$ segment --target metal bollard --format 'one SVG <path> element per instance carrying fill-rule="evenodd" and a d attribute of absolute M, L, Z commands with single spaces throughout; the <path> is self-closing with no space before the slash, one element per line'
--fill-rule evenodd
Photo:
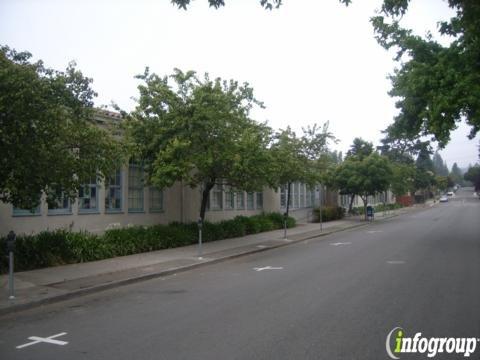
<path fill-rule="evenodd" d="M 9 299 L 11 300 L 15 299 L 14 284 L 14 254 L 16 238 L 16 234 L 12 231 L 11 230 L 7 236 L 7 251 L 9 254 Z"/>

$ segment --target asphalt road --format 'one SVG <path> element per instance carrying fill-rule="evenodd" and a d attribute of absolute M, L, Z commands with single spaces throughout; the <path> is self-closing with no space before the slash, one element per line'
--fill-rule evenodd
<path fill-rule="evenodd" d="M 152 280 L 9 316 L 0 319 L 0 359 L 113 359 L 117 360 L 170 359 L 388 359 L 385 342 L 388 334 L 394 327 L 402 327 L 409 337 L 420 331 L 424 337 L 480 337 L 480 200 L 473 198 L 471 191 L 461 191 L 450 202 L 360 228 L 249 256 L 161 279 Z M 36 336 L 44 339 L 62 333 L 66 334 L 45 341 L 66 341 L 65 345 L 42 342 L 19 349 L 15 347 L 32 342 L 29 337 Z M 402 359 L 427 359 L 426 355 L 401 354 Z M 434 359 L 458 359 L 462 356 L 439 354 Z M 480 343 L 470 358 L 480 359 Z M 269 266 L 273 268 L 256 271 Z"/>

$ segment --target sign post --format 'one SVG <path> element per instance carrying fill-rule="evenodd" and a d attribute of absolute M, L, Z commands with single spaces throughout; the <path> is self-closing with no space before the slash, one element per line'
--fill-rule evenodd
<path fill-rule="evenodd" d="M 201 218 L 199 218 L 197 223 L 198 227 L 199 234 L 198 239 L 199 239 L 198 246 L 198 258 L 201 259 L 202 259 L 202 230 L 203 222 Z"/>
<path fill-rule="evenodd" d="M 14 286 L 14 254 L 16 238 L 16 234 L 12 231 L 11 230 L 7 236 L 7 251 L 9 254 L 9 299 L 11 300 L 15 299 Z"/>

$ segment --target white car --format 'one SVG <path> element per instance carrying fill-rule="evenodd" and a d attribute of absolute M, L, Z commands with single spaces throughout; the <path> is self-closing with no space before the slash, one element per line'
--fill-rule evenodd
<path fill-rule="evenodd" d="M 445 195 L 444 195 L 440 197 L 439 201 L 442 202 L 448 202 L 448 197 Z"/>
<path fill-rule="evenodd" d="M 455 194 L 451 191 L 449 192 L 447 192 L 448 197 L 449 196 L 453 196 Z"/>

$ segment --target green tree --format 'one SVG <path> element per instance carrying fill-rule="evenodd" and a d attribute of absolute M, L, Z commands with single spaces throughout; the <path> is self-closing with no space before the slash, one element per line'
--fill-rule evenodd
<path fill-rule="evenodd" d="M 442 148 L 449 140 L 451 131 L 455 129 L 458 123 L 464 119 L 471 128 L 469 138 L 474 138 L 480 127 L 480 66 L 478 60 L 480 53 L 480 38 L 477 33 L 480 28 L 480 5 L 477 1 L 449 0 L 448 4 L 457 14 L 448 21 L 439 23 L 439 31 L 441 35 L 452 40 L 449 45 L 445 46 L 434 40 L 432 36 L 421 37 L 414 35 L 411 30 L 402 28 L 401 19 L 408 9 L 409 0 L 385 0 L 381 14 L 372 19 L 378 42 L 387 49 L 397 49 L 396 59 L 401 65 L 391 78 L 392 82 L 391 95 L 398 98 L 397 107 L 400 111 L 390 131 L 394 132 L 396 128 L 408 129 L 407 138 L 414 138 L 419 135 L 432 134 Z"/>
<path fill-rule="evenodd" d="M 434 171 L 437 175 L 445 177 L 448 176 L 449 172 L 448 168 L 445 162 L 442 158 L 438 151 L 436 151 L 433 156 L 432 161 L 433 161 Z"/>
<path fill-rule="evenodd" d="M 480 190 L 480 165 L 476 165 L 472 167 L 469 167 L 468 171 L 464 174 L 464 179 L 473 183 L 475 190 L 475 191 L 479 192 Z"/>
<path fill-rule="evenodd" d="M 392 181 L 393 172 L 389 160 L 375 152 L 361 159 L 353 157 L 347 157 L 345 161 L 336 167 L 330 174 L 330 178 L 329 185 L 334 188 L 340 191 L 341 194 L 347 194 L 358 195 L 363 200 L 366 215 L 366 211 L 368 196 L 387 191 Z"/>
<path fill-rule="evenodd" d="M 30 62 L 31 54 L 27 52 L 17 52 L 7 47 L 0 47 L 0 154 L 0 200 L 21 208 L 32 209 L 39 205 L 41 193 L 46 193 L 49 199 L 55 200 L 60 195 L 75 198 L 83 181 L 97 174 L 101 177 L 108 176 L 121 161 L 121 147 L 108 132 L 97 127 L 93 121 L 93 97 L 97 95 L 90 87 L 91 79 L 85 78 L 72 62 L 64 72 L 58 71 L 45 67 L 42 61 Z"/>
<path fill-rule="evenodd" d="M 455 162 L 452 167 L 450 174 L 451 179 L 452 179 L 455 184 L 459 184 L 463 186 L 463 174 L 461 170 L 458 166 L 456 162 Z"/>
<path fill-rule="evenodd" d="M 413 164 L 397 163 L 391 163 L 392 173 L 391 189 L 393 194 L 398 197 L 406 194 L 414 189 L 415 171 L 415 167 Z"/>
<path fill-rule="evenodd" d="M 312 187 L 320 182 L 324 173 L 332 159 L 328 151 L 328 145 L 329 141 L 336 141 L 332 133 L 328 131 L 328 122 L 319 128 L 316 124 L 303 130 L 303 135 L 299 137 L 289 128 L 279 131 L 275 136 L 274 141 L 270 149 L 270 153 L 272 160 L 272 174 L 270 183 L 275 184 L 277 188 L 281 186 L 286 186 L 287 193 L 286 206 L 286 214 L 289 215 L 291 185 L 296 182 L 302 182 Z"/>
<path fill-rule="evenodd" d="M 177 69 L 170 77 L 162 77 L 150 72 L 147 67 L 144 74 L 137 77 L 143 82 L 139 87 L 140 95 L 136 109 L 128 116 L 127 133 L 135 151 L 135 155 L 143 161 L 149 182 L 161 188 L 170 187 L 177 181 L 184 181 L 193 188 L 200 188 L 201 194 L 200 218 L 203 222 L 210 192 L 215 185 L 228 185 L 235 189 L 250 191 L 261 190 L 267 182 L 271 164 L 267 147 L 271 138 L 271 129 L 263 124 L 259 124 L 249 118 L 250 109 L 256 104 L 263 106 L 254 97 L 252 88 L 245 84 L 241 85 L 234 81 L 223 81 L 219 78 L 211 81 L 207 74 L 201 81 L 192 70 L 185 73 Z"/>

